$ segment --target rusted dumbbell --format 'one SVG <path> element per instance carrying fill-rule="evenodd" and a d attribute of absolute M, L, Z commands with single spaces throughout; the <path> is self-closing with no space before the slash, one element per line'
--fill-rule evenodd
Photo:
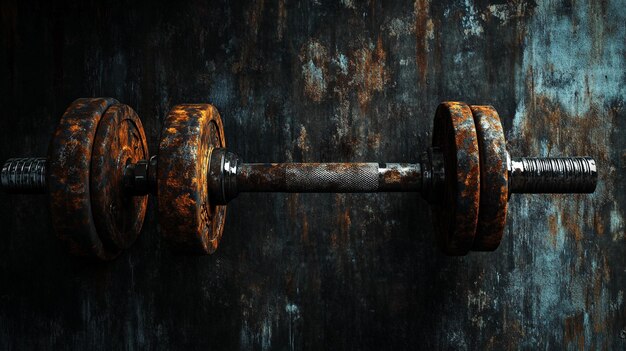
<path fill-rule="evenodd" d="M 223 232 L 226 204 L 240 192 L 383 192 L 396 191 L 419 192 L 431 203 L 439 246 L 448 255 L 463 255 L 471 251 L 488 251 L 496 249 L 502 237 L 509 196 L 514 193 L 589 193 L 594 191 L 597 180 L 595 161 L 588 157 L 554 158 L 510 158 L 497 112 L 490 106 L 471 106 L 456 102 L 442 103 L 437 109 L 434 125 L 433 146 L 420 156 L 418 163 L 242 163 L 236 154 L 227 151 L 221 119 L 216 109 L 209 104 L 179 105 L 171 110 L 165 123 L 157 157 L 149 158 L 144 134 L 141 123 L 132 109 L 111 99 L 78 99 L 67 109 L 56 131 L 47 158 L 9 159 L 2 168 L 2 185 L 7 192 L 48 192 L 54 226 L 60 238 L 67 243 L 72 253 L 104 259 L 112 258 L 135 241 L 144 220 L 147 194 L 158 194 L 158 214 L 162 233 L 176 251 L 187 253 L 206 254 L 214 252 Z"/>
<path fill-rule="evenodd" d="M 94 257 L 105 260 L 112 259 L 133 243 L 141 230 L 147 205 L 147 197 L 132 197 L 127 195 L 122 186 L 125 165 L 149 158 L 145 134 L 140 120 L 131 108 L 111 98 L 79 99 L 73 102 L 63 115 L 50 143 L 47 158 L 33 158 L 9 159 L 2 168 L 1 180 L 4 190 L 11 193 L 47 193 L 52 221 L 57 235 L 67 246 L 70 252 L 77 255 Z"/>

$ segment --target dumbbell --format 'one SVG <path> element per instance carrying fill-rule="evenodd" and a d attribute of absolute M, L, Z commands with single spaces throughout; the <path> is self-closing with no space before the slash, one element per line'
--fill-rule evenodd
<path fill-rule="evenodd" d="M 1 172 L 1 185 L 8 193 L 48 193 L 52 222 L 58 236 L 73 254 L 107 260 L 115 257 L 134 242 L 140 231 L 145 214 L 148 193 L 157 195 L 159 224 L 163 235 L 175 251 L 190 254 L 207 254 L 215 252 L 223 232 L 227 204 L 241 192 L 420 192 L 431 206 L 438 246 L 448 255 L 465 255 L 470 251 L 493 251 L 498 247 L 504 231 L 508 200 L 513 193 L 593 193 L 597 182 L 596 162 L 590 157 L 539 158 L 509 156 L 499 116 L 493 107 L 470 105 L 460 102 L 445 102 L 439 105 L 435 114 L 432 146 L 416 158 L 416 163 L 245 163 L 226 147 L 222 121 L 218 111 L 210 104 L 191 104 L 174 106 L 165 121 L 157 156 L 149 157 L 145 134 L 140 120 L 130 107 L 107 97 L 75 100 L 64 114 L 54 134 L 46 158 L 14 158 L 6 161 Z"/>

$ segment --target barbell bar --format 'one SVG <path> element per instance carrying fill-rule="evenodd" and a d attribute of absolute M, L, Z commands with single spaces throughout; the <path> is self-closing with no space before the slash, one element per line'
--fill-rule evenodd
<path fill-rule="evenodd" d="M 494 107 L 470 105 L 460 102 L 443 102 L 437 109 L 434 121 L 433 144 L 412 163 L 245 163 L 236 154 L 227 149 L 220 115 L 211 104 L 178 105 L 171 110 L 165 122 L 157 156 L 149 157 L 145 134 L 140 120 L 130 107 L 108 98 L 77 99 L 64 114 L 52 140 L 47 157 L 8 159 L 0 172 L 3 190 L 10 193 L 48 193 L 53 223 L 57 234 L 74 254 L 110 260 L 133 243 L 140 231 L 145 214 L 147 194 L 157 195 L 159 218 L 162 234 L 176 251 L 195 254 L 206 254 L 214 252 L 222 235 L 227 204 L 241 192 L 276 192 L 309 193 L 419 192 L 431 204 L 439 247 L 448 255 L 464 255 L 471 251 L 491 251 L 497 248 L 503 236 L 509 197 L 514 193 L 593 193 L 597 182 L 597 168 L 592 157 L 556 157 L 550 158 L 510 157 L 499 117 Z"/>

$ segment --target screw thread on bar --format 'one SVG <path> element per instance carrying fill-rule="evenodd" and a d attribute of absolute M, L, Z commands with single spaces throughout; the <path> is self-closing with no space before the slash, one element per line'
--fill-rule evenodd
<path fill-rule="evenodd" d="M 46 189 L 46 158 L 36 157 L 31 158 L 12 158 L 7 160 L 3 166 L 0 175 L 0 179 L 3 190 L 8 193 L 45 193 Z"/>
<path fill-rule="evenodd" d="M 595 160 L 590 157 L 569 157 L 547 158 L 521 157 L 523 158 L 512 158 L 509 165 L 509 187 L 510 193 L 590 193 L 594 192 L 597 182 L 597 172 Z"/>

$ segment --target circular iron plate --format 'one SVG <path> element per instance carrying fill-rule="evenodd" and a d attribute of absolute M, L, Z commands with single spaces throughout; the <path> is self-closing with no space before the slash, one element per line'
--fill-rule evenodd
<path fill-rule="evenodd" d="M 97 128 L 100 120 L 108 107 L 118 102 L 114 99 L 106 98 L 94 98 L 88 99 L 82 98 L 73 102 L 64 114 L 53 136 L 48 153 L 47 179 L 51 217 L 56 233 L 72 254 L 107 260 L 114 258 L 119 252 L 105 247 L 100 239 L 93 219 L 90 188 L 90 167 L 93 146 Z"/>
<path fill-rule="evenodd" d="M 448 255 L 465 255 L 472 247 L 478 219 L 480 188 L 480 169 L 477 137 L 471 110 L 464 102 L 444 102 L 438 106 L 434 120 L 433 147 L 438 147 L 444 155 L 445 182 L 441 199 L 433 203 L 432 207 L 437 235 L 437 241 L 441 249 Z"/>
<path fill-rule="evenodd" d="M 149 159 L 146 137 L 141 122 L 133 109 L 123 104 L 114 104 L 107 109 L 98 126 L 92 152 L 90 186 L 93 216 L 98 233 L 104 245 L 112 251 L 118 251 L 130 247 L 139 234 L 144 220 L 148 198 L 147 196 L 132 196 L 125 193 L 123 185 L 123 175 L 126 164 Z"/>
<path fill-rule="evenodd" d="M 225 147 L 224 131 L 219 113 L 211 104 L 188 104 L 175 106 L 170 112 L 165 122 L 162 138 L 159 148 L 157 176 L 159 220 L 163 235 L 175 251 L 187 253 L 208 254 L 215 251 L 222 235 L 225 220 L 226 206 L 218 206 L 210 202 L 207 180 L 210 157 L 213 148 Z"/>
<path fill-rule="evenodd" d="M 503 129 L 498 114 L 492 106 L 480 106 L 472 105 L 471 107 L 477 133 L 480 158 L 480 204 L 477 228 L 472 250 L 477 251 L 494 251 L 499 245 L 505 228 L 508 199 L 508 180 L 506 144 Z"/>

